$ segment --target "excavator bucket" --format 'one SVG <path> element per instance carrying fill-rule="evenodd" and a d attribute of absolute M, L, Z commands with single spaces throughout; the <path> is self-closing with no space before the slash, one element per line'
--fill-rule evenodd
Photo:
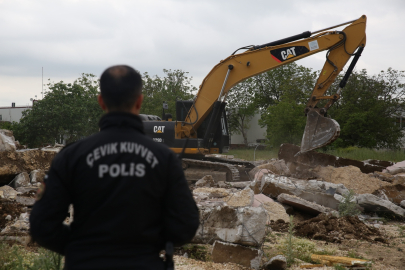
<path fill-rule="evenodd" d="M 307 113 L 307 120 L 304 133 L 302 140 L 300 153 L 302 153 L 325 146 L 331 143 L 339 137 L 340 133 L 340 126 L 335 120 L 321 116 L 316 110 L 312 109 Z"/>

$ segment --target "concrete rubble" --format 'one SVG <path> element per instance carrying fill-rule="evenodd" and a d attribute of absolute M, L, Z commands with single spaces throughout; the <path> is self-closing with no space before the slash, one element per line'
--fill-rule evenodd
<path fill-rule="evenodd" d="M 28 174 L 29 173 L 24 172 L 19 174 L 8 184 L 14 188 L 17 188 L 26 186 L 30 185 L 30 178 Z"/>
<path fill-rule="evenodd" d="M 367 211 L 372 212 L 374 212 L 378 214 L 389 213 L 397 215 L 403 217 L 405 217 L 405 210 L 401 207 L 396 205 L 388 200 L 381 199 L 374 195 L 370 194 L 360 194 L 356 196 L 356 198 L 357 204 L 363 208 Z"/>
<path fill-rule="evenodd" d="M 229 262 L 238 264 L 254 269 L 258 269 L 260 268 L 263 252 L 260 250 L 235 244 L 224 242 L 219 241 L 215 241 L 213 245 L 212 256 L 212 261 L 218 263 L 229 263 Z"/>
<path fill-rule="evenodd" d="M 29 217 L 28 213 L 22 213 L 18 219 L 13 223 L 5 227 L 1 232 L 2 235 L 4 235 L 20 233 L 24 232 L 27 233 L 29 232 Z"/>
<path fill-rule="evenodd" d="M 284 256 L 280 255 L 274 257 L 262 266 L 262 245 L 274 224 L 282 224 L 287 227 L 290 220 L 289 214 L 294 212 L 307 218 L 320 216 L 320 214 L 336 218 L 339 206 L 351 189 L 355 192 L 354 201 L 366 212 L 371 212 L 369 218 L 361 218 L 360 224 L 376 217 L 372 214 L 390 214 L 400 217 L 405 217 L 405 162 L 395 164 L 370 160 L 362 162 L 349 160 L 313 152 L 298 155 L 295 147 L 283 145 L 280 149 L 279 159 L 273 159 L 252 169 L 249 173 L 249 177 L 253 181 L 236 182 L 218 181 L 215 175 L 206 175 L 191 185 L 193 196 L 199 208 L 201 224 L 193 240 L 194 243 L 213 245 L 212 258 L 214 262 L 223 263 L 233 262 L 254 269 L 286 269 L 286 261 Z M 60 146 L 37 149 L 0 151 L 0 198 L 2 205 L 9 204 L 16 208 L 14 214 L 0 216 L 0 239 L 6 237 L 15 237 L 14 241 L 27 244 L 29 240 L 28 232 L 29 228 L 28 218 L 30 210 L 35 201 L 35 191 L 41 184 L 55 154 L 60 150 Z M 341 241 L 350 237 L 343 234 Z M 380 226 L 379 222 L 372 227 Z M 72 214 L 68 222 L 72 221 Z"/>
<path fill-rule="evenodd" d="M 216 240 L 250 246 L 259 246 L 263 241 L 266 231 L 266 226 L 267 216 L 265 210 L 259 207 L 232 207 L 225 205 L 219 206 L 200 208 L 200 221 L 201 223 L 193 240 L 194 243 L 212 243 Z"/>
<path fill-rule="evenodd" d="M 17 144 L 13 135 L 13 132 L 8 130 L 2 129 L 0 129 L 0 151 L 16 151 L 18 143 Z"/>
<path fill-rule="evenodd" d="M 347 194 L 348 190 L 344 185 L 315 180 L 303 180 L 270 174 L 268 174 L 263 177 L 261 181 L 253 181 L 251 184 L 251 188 L 257 193 L 262 193 L 276 199 L 282 193 L 296 196 L 306 200 L 312 202 L 337 210 L 339 202 L 339 200 L 335 198 L 334 194 L 342 195 Z"/>
<path fill-rule="evenodd" d="M 297 209 L 310 214 L 313 215 L 317 215 L 322 213 L 326 213 L 337 214 L 339 213 L 331 209 L 315 203 L 310 202 L 296 196 L 285 194 L 283 193 L 278 196 L 277 199 L 280 203 L 286 204 L 291 206 L 295 209 Z"/>
<path fill-rule="evenodd" d="M 20 193 L 16 191 L 16 190 L 9 186 L 4 186 L 0 187 L 0 198 L 9 199 L 14 199 L 16 198 L 19 193 L 20 195 Z"/>
<path fill-rule="evenodd" d="M 267 196 L 263 194 L 258 194 L 254 195 L 254 200 L 253 207 L 261 207 L 266 211 L 267 217 L 267 224 L 270 224 L 271 221 L 283 220 L 286 222 L 290 221 L 289 220 L 289 216 L 286 211 L 285 206 L 284 208 L 282 204 L 276 202 Z"/>

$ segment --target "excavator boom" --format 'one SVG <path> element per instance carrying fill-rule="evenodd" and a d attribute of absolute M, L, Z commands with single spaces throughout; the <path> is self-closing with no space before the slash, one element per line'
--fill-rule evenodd
<path fill-rule="evenodd" d="M 307 151 L 321 147 L 331 142 L 339 136 L 340 128 L 336 121 L 324 117 L 330 106 L 340 98 L 340 92 L 328 97 L 323 96 L 350 58 L 357 49 L 356 57 L 348 71 L 349 75 L 361 53 L 358 48 L 364 48 L 366 41 L 366 16 L 362 15 L 359 19 L 335 26 L 349 25 L 341 31 L 328 31 L 330 28 L 314 32 L 307 32 L 278 41 L 258 46 L 250 46 L 246 52 L 234 54 L 223 60 L 212 69 L 202 82 L 193 104 L 184 121 L 177 122 L 175 126 L 175 139 L 192 138 L 197 138 L 196 131 L 211 111 L 215 114 L 215 104 L 225 101 L 228 91 L 235 85 L 245 79 L 323 51 L 328 50 L 325 64 L 320 74 L 306 108 L 307 122 L 301 146 L 301 152 Z M 316 108 L 317 102 L 326 99 L 330 101 L 322 108 Z"/>

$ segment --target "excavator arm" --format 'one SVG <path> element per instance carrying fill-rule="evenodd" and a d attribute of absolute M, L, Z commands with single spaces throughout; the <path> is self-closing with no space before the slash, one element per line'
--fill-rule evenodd
<path fill-rule="evenodd" d="M 224 101 L 229 90 L 238 83 L 248 78 L 328 49 L 326 61 L 315 86 L 306 108 L 307 122 L 301 147 L 301 153 L 320 147 L 329 143 L 339 135 L 339 126 L 336 121 L 323 117 L 330 106 L 339 99 L 340 90 L 332 96 L 323 96 L 353 54 L 357 51 L 353 61 L 344 79 L 346 82 L 366 43 L 366 16 L 362 15 L 359 19 L 314 32 L 307 32 L 281 40 L 258 46 L 250 46 L 246 52 L 234 54 L 223 60 L 212 69 L 203 81 L 192 106 L 184 122 L 177 122 L 175 128 L 175 139 L 190 138 L 196 138 L 196 130 L 212 110 L 216 101 Z M 323 109 L 316 108 L 318 101 L 328 99 L 329 101 Z M 341 31 L 327 31 L 330 29 L 349 24 Z M 343 80 L 340 85 L 344 86 L 345 82 Z"/>

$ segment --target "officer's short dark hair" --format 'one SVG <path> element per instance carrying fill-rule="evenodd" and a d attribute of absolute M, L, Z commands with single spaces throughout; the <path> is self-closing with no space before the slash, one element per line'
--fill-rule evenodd
<path fill-rule="evenodd" d="M 103 72 L 100 79 L 100 88 L 102 97 L 105 104 L 110 111 L 129 111 L 132 107 L 138 98 L 141 94 L 142 90 L 142 78 L 139 72 L 131 67 L 124 65 L 119 65 L 110 67 Z"/>

